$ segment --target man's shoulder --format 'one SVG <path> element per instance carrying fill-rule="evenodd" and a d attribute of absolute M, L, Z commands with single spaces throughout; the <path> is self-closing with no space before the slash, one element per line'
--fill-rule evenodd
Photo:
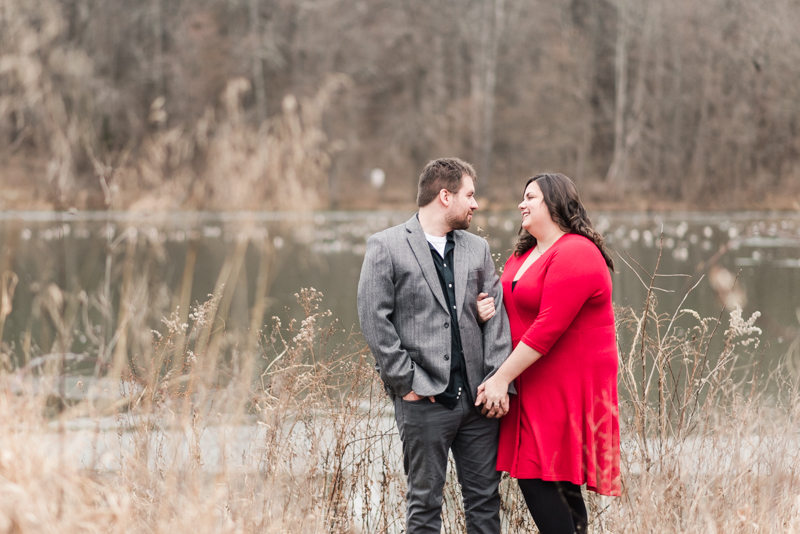
<path fill-rule="evenodd" d="M 368 241 L 385 242 L 393 240 L 403 236 L 407 233 L 406 226 L 407 223 L 402 223 L 397 225 L 372 234 L 368 239 Z"/>
<path fill-rule="evenodd" d="M 484 238 L 471 233 L 465 230 L 456 230 L 457 239 L 461 240 L 464 244 L 471 248 L 474 247 L 481 250 L 489 246 Z"/>

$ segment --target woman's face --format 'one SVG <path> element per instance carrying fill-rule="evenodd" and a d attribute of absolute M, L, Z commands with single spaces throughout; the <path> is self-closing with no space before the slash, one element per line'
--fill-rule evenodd
<path fill-rule="evenodd" d="M 522 219 L 522 227 L 529 233 L 534 236 L 541 235 L 543 229 L 550 225 L 555 224 L 552 220 L 547 206 L 544 201 L 542 192 L 537 182 L 533 181 L 527 187 L 524 193 L 522 202 L 518 206 L 521 211 Z"/>

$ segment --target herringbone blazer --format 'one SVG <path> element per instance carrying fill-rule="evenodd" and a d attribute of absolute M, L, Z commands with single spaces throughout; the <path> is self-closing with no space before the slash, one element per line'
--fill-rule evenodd
<path fill-rule="evenodd" d="M 375 234 L 369 238 L 358 287 L 358 311 L 362 333 L 376 361 L 376 367 L 390 395 L 403 397 L 412 390 L 420 396 L 438 395 L 446 389 L 450 378 L 451 337 L 451 319 L 426 237 L 416 215 L 405 223 Z M 456 305 L 468 381 L 472 399 L 476 398 L 477 386 L 494 373 L 511 352 L 509 321 L 502 305 L 502 289 L 486 240 L 465 231 L 455 231 L 454 268 Z M 495 298 L 496 315 L 484 324 L 479 324 L 477 318 L 477 296 L 482 291 Z"/>

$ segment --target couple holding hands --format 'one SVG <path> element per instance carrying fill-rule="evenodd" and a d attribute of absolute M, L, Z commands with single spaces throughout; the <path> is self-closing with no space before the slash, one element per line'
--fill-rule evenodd
<path fill-rule="evenodd" d="M 431 161 L 420 175 L 417 202 L 420 211 L 405 223 L 370 236 L 358 286 L 358 309 L 362 332 L 376 360 L 376 367 L 394 404 L 408 486 L 406 531 L 410 534 L 440 532 L 442 497 L 449 451 L 454 455 L 469 533 L 500 533 L 498 484 L 503 470 L 516 479 L 535 523 L 542 534 L 586 533 L 589 521 L 580 486 L 604 495 L 620 495 L 617 377 L 618 362 L 609 270 L 614 264 L 600 234 L 594 230 L 572 181 L 562 174 L 540 174 L 526 181 L 520 208 L 522 219 L 519 239 L 499 278 L 486 240 L 467 232 L 477 203 L 474 198 L 476 174 L 472 166 L 454 157 Z"/>

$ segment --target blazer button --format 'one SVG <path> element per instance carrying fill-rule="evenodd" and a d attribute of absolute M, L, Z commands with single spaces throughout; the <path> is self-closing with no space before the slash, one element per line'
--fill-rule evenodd
<path fill-rule="evenodd" d="M 444 358 L 445 360 L 449 360 L 450 356 L 449 358 L 449 355 L 445 355 Z"/>
<path fill-rule="evenodd" d="M 447 328 L 445 329 L 449 328 L 449 323 L 445 322 L 443 326 L 445 327 L 443 328 Z"/>

